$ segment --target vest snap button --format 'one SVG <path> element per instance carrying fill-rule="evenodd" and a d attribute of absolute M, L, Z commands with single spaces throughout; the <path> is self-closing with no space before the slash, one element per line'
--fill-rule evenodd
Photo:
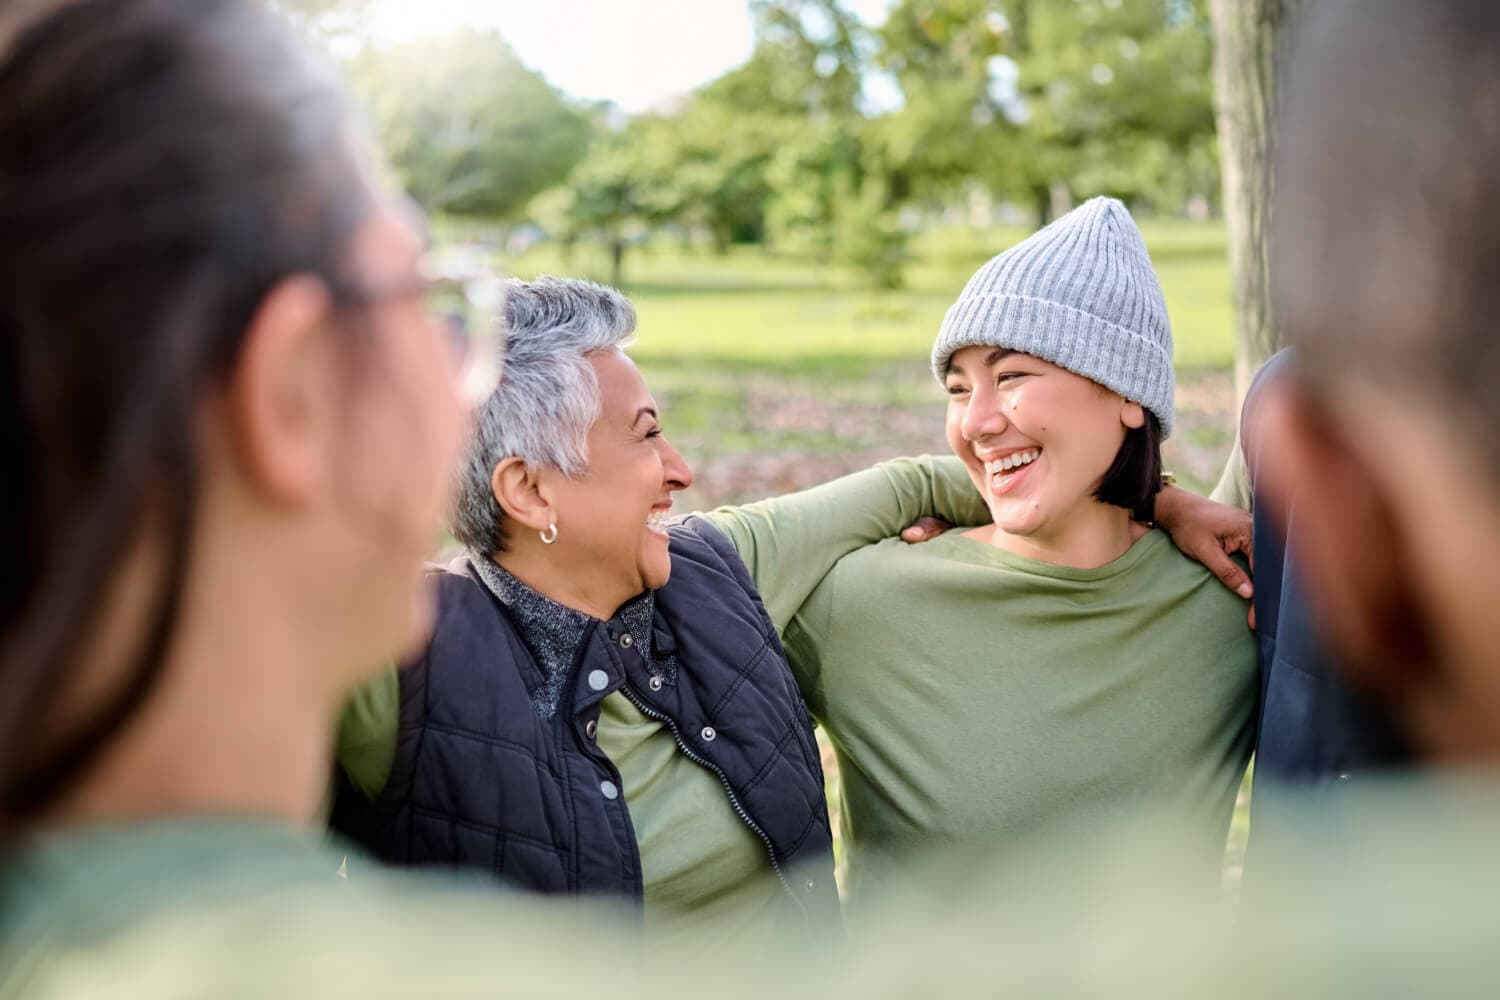
<path fill-rule="evenodd" d="M 587 678 L 588 683 L 591 689 L 595 691 L 602 691 L 609 684 L 609 676 L 605 671 L 596 669 L 590 672 Z"/>
<path fill-rule="evenodd" d="M 716 739 L 717 733 L 714 727 L 710 726 L 705 726 L 701 731 L 701 736 L 705 742 L 711 742 Z"/>
<path fill-rule="evenodd" d="M 629 649 L 633 644 L 633 637 L 628 631 L 627 633 L 622 634 L 619 640 L 619 645 L 623 648 Z"/>
<path fill-rule="evenodd" d="M 585 731 L 586 737 L 591 741 L 596 738 L 597 730 L 597 720 L 591 719 L 586 722 Z"/>
<path fill-rule="evenodd" d="M 608 800 L 615 800 L 619 794 L 618 787 L 611 781 L 605 780 L 600 783 L 600 791 L 604 798 Z"/>
<path fill-rule="evenodd" d="M 663 678 L 659 675 L 654 675 L 649 679 L 648 686 L 653 691 L 660 691 L 663 686 Z"/>

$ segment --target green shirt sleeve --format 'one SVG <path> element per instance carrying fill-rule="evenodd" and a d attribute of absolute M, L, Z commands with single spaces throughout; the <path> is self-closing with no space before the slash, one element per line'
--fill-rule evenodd
<path fill-rule="evenodd" d="M 1242 442 L 1238 432 L 1228 460 L 1218 483 L 1210 494 L 1210 499 L 1248 511 L 1252 510 L 1252 487 L 1247 463 L 1244 456 Z"/>
<path fill-rule="evenodd" d="M 351 783 L 372 802 L 379 796 L 387 783 L 394 762 L 398 732 L 400 699 L 398 669 L 393 665 L 356 692 L 345 705 L 337 727 L 336 755 L 338 763 Z"/>
<path fill-rule="evenodd" d="M 704 516 L 729 539 L 744 561 L 778 631 L 783 632 L 797 610 L 840 558 L 859 548 L 894 536 L 920 517 L 934 515 L 955 524 L 970 525 L 988 522 L 987 508 L 957 458 L 924 456 L 896 459 L 807 490 L 738 507 L 723 507 Z"/>

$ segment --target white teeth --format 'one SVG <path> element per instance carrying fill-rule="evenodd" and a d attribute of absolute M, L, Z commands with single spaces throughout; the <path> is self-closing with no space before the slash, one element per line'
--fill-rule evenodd
<path fill-rule="evenodd" d="M 999 460 L 984 463 L 986 473 L 991 475 L 1016 469 L 1028 465 L 1039 457 L 1040 453 L 1039 448 L 1027 451 L 1013 454 Z"/>

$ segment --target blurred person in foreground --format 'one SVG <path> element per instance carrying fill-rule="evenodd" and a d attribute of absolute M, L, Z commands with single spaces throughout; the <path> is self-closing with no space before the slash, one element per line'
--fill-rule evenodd
<path fill-rule="evenodd" d="M 1291 377 L 1269 387 L 1249 427 L 1251 449 L 1266 453 L 1261 473 L 1284 515 L 1295 517 L 1297 550 L 1321 625 L 1344 659 L 1350 680 L 1398 717 L 1403 735 L 1432 760 L 1490 766 L 1500 757 L 1500 589 L 1494 569 L 1500 552 L 1500 229 L 1494 209 L 1500 191 L 1500 7 L 1480 0 L 1456 0 L 1419 6 L 1382 2 L 1314 4 L 1296 49 L 1279 142 L 1272 259 L 1276 316 L 1294 350 Z"/>
<path fill-rule="evenodd" d="M 1413 749 L 1388 709 L 1350 680 L 1329 648 L 1317 608 L 1309 602 L 1294 501 L 1283 494 L 1278 504 L 1270 496 L 1281 457 L 1266 446 L 1265 435 L 1254 432 L 1264 425 L 1263 404 L 1295 377 L 1294 351 L 1283 348 L 1257 372 L 1242 405 L 1240 428 L 1228 464 L 1212 497 L 1252 512 L 1256 587 L 1252 607 L 1260 663 L 1260 705 L 1256 730 L 1254 792 L 1251 805 L 1250 865 L 1275 822 L 1264 822 L 1283 806 L 1302 810 L 1310 796 L 1335 797 L 1368 780 L 1392 777 L 1414 764 Z"/>
<path fill-rule="evenodd" d="M 294 913 L 335 949 L 338 933 L 395 946 L 417 939 L 433 893 L 399 876 L 339 880 L 346 849 L 324 843 L 320 819 L 335 712 L 352 687 L 424 635 L 432 609 L 420 568 L 440 534 L 467 419 L 461 388 L 494 385 L 499 346 L 460 358 L 450 326 L 429 314 L 420 234 L 402 199 L 385 188 L 341 89 L 276 16 L 255 0 L 42 0 L 0 8 L 0 439 L 5 453 L 0 611 L 0 994 L 121 992 L 153 966 L 133 935 L 161 919 L 224 932 L 215 947 L 167 953 L 198 994 L 230 995 L 241 968 L 281 971 L 274 941 L 260 949 L 251 931 Z M 489 925 L 527 955 L 548 918 L 535 912 Z M 104 972 L 76 983 L 72 971 L 97 958 Z"/>
<path fill-rule="evenodd" d="M 399 671 L 394 666 L 352 698 L 339 729 L 340 791 L 334 824 L 392 863 L 480 870 L 513 887 L 548 893 L 605 896 L 639 906 L 653 944 L 687 933 L 752 953 L 839 918 L 819 751 L 802 701 L 821 698 L 821 689 L 790 668 L 778 636 L 840 557 L 894 536 L 924 514 L 976 520 L 985 515 L 966 473 L 954 462 L 901 458 L 774 502 L 774 525 L 750 508 L 730 508 L 669 522 L 673 494 L 692 483 L 692 470 L 664 435 L 669 424 L 625 349 L 635 337 L 635 310 L 620 292 L 574 278 L 508 282 L 506 376 L 480 409 L 463 468 L 454 530 L 467 554 L 436 575 L 440 610 L 429 645 Z M 1182 498 L 1189 536 L 1218 510 L 1201 499 Z M 901 762 L 910 783 L 938 782 L 910 756 Z M 1224 603 L 1237 600 L 1198 569 Z M 997 796 L 1000 789 L 981 783 L 977 797 Z"/>
<path fill-rule="evenodd" d="M 1494 109 L 1500 90 L 1493 61 L 1496 26 L 1492 4 L 1453 2 L 1415 9 L 1403 4 L 1333 4 L 1300 20 L 1280 127 L 1273 252 L 1275 316 L 1290 346 L 1268 361 L 1246 395 L 1239 442 L 1214 497 L 1243 507 L 1254 497 L 1257 619 L 1263 689 L 1252 805 L 1250 876 L 1256 884 L 1287 854 L 1273 839 L 1315 837 L 1307 818 L 1338 815 L 1338 800 L 1369 784 L 1380 790 L 1433 775 L 1435 760 L 1492 766 L 1500 729 L 1493 728 L 1500 669 L 1488 631 L 1494 600 L 1486 545 L 1496 539 L 1484 506 L 1495 493 L 1493 437 L 1500 422 L 1495 249 L 1500 233 L 1489 207 L 1500 162 Z"/>

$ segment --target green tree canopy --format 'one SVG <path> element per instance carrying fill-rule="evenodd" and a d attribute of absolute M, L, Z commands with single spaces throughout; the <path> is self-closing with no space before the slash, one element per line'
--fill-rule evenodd
<path fill-rule="evenodd" d="M 1212 194 L 1216 187 L 1209 22 L 1201 0 L 901 0 L 880 30 L 879 64 L 895 76 L 907 101 L 894 128 L 918 181 L 941 190 L 976 179 L 1000 196 L 1032 199 L 1045 219 L 1054 187 L 1080 197 L 1102 194 L 1180 204 L 1190 194 Z"/>
<path fill-rule="evenodd" d="M 356 86 L 367 102 L 388 155 L 413 197 L 429 211 L 504 220 L 513 217 L 538 193 L 565 177 L 587 150 L 592 128 L 589 114 L 569 102 L 537 74 L 526 67 L 497 33 L 466 29 L 444 37 L 417 40 L 386 49 L 366 48 L 354 58 L 352 68 Z"/>

